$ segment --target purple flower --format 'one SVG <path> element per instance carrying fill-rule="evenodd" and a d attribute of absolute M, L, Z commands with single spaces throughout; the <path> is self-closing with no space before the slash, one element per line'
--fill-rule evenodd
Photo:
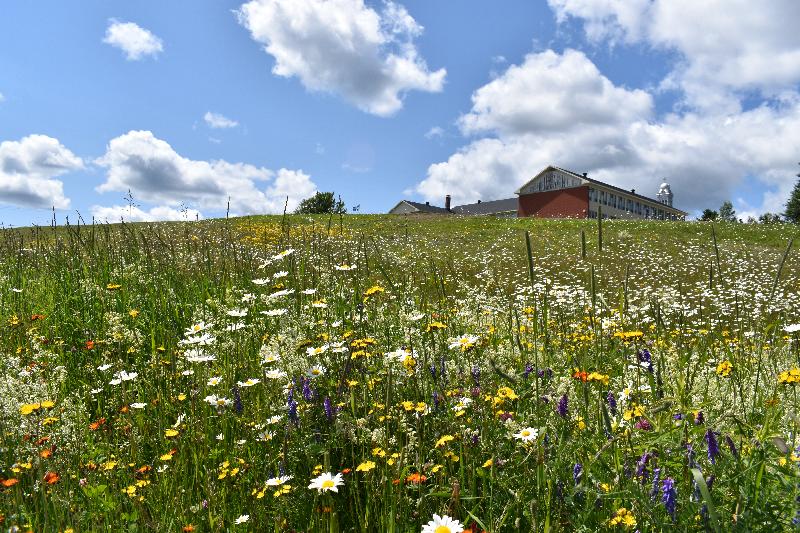
<path fill-rule="evenodd" d="M 303 383 L 302 393 L 305 400 L 310 401 L 314 397 L 314 393 L 310 386 L 310 382 L 311 382 L 310 378 L 304 378 Z"/>
<path fill-rule="evenodd" d="M 559 400 L 557 408 L 558 413 L 562 418 L 566 418 L 568 411 L 568 398 L 565 393 Z"/>
<path fill-rule="evenodd" d="M 580 463 L 576 463 L 573 468 L 573 476 L 574 484 L 577 486 L 580 482 L 582 475 L 583 471 L 583 467 Z"/>
<path fill-rule="evenodd" d="M 650 492 L 650 496 L 654 501 L 657 496 L 659 491 L 660 482 L 660 478 L 661 468 L 654 468 L 653 472 L 652 487 Z"/>
<path fill-rule="evenodd" d="M 232 388 L 233 401 L 233 405 L 235 410 L 237 414 L 241 414 L 243 410 L 243 406 L 238 386 L 234 385 Z"/>
<path fill-rule="evenodd" d="M 674 484 L 674 480 L 671 478 L 667 478 L 663 480 L 661 489 L 662 491 L 662 498 L 661 500 L 670 516 L 675 520 L 677 497 L 677 493 Z"/>
<path fill-rule="evenodd" d="M 617 404 L 616 399 L 613 393 L 614 392 L 609 392 L 606 399 L 609 407 L 609 409 L 612 414 L 616 415 L 617 411 Z"/>
<path fill-rule="evenodd" d="M 725 441 L 731 452 L 734 457 L 738 458 L 740 456 L 739 455 L 738 451 L 734 442 L 730 436 L 726 436 Z"/>
<path fill-rule="evenodd" d="M 720 454 L 720 452 L 715 432 L 709 428 L 706 432 L 704 438 L 707 444 L 707 452 L 709 460 L 714 464 L 715 464 L 716 457 Z"/>
<path fill-rule="evenodd" d="M 473 379 L 475 386 L 480 386 L 480 376 L 481 374 L 480 369 L 478 366 L 474 366 L 471 371 L 471 375 Z"/>
<path fill-rule="evenodd" d="M 323 402 L 323 408 L 326 416 L 329 421 L 333 420 L 333 412 L 331 402 L 329 397 L 325 397 L 324 401 Z"/>
<path fill-rule="evenodd" d="M 646 468 L 649 460 L 653 455 L 649 452 L 645 452 L 640 458 L 637 464 L 637 468 L 636 472 L 635 477 L 639 478 L 643 481 L 647 479 L 648 473 Z"/>
<path fill-rule="evenodd" d="M 684 415 L 681 413 L 677 413 L 673 415 L 673 420 L 678 421 L 682 420 L 684 419 Z"/>
<path fill-rule="evenodd" d="M 439 406 L 439 396 L 435 390 L 432 394 L 432 399 L 434 407 L 434 410 L 438 410 Z"/>
<path fill-rule="evenodd" d="M 435 365 L 432 363 L 429 368 L 429 372 L 430 372 L 432 377 L 434 380 L 435 381 L 437 377 L 437 371 Z"/>
<path fill-rule="evenodd" d="M 695 414 L 695 419 L 694 421 L 695 425 L 702 425 L 704 422 L 704 415 L 702 411 L 698 411 L 696 415 Z"/>
<path fill-rule="evenodd" d="M 533 366 L 529 363 L 527 363 L 524 370 L 523 375 L 524 379 L 527 379 L 532 371 L 533 371 Z"/>
<path fill-rule="evenodd" d="M 648 420 L 644 418 L 640 418 L 637 422 L 634 427 L 638 429 L 645 431 L 649 431 L 653 429 L 651 424 Z"/>
<path fill-rule="evenodd" d="M 653 373 L 653 367 L 652 363 L 651 354 L 647 349 L 643 349 L 638 352 L 637 356 L 640 363 L 644 363 L 646 365 L 648 372 Z"/>

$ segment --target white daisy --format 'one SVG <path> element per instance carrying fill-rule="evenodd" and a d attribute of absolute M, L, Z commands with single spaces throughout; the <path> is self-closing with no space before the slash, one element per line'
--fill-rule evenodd
<path fill-rule="evenodd" d="M 261 382 L 261 380 L 256 378 L 250 378 L 243 382 L 240 382 L 242 381 L 237 382 L 240 387 L 250 387 L 255 385 Z"/>
<path fill-rule="evenodd" d="M 286 314 L 289 311 L 286 309 L 270 309 L 272 310 L 261 311 L 260 314 L 272 317 L 279 316 Z"/>
<path fill-rule="evenodd" d="M 246 514 L 242 514 L 235 520 L 235 524 L 237 525 L 242 524 L 248 522 L 250 517 Z"/>
<path fill-rule="evenodd" d="M 333 491 L 338 493 L 338 487 L 344 484 L 343 478 L 341 473 L 337 473 L 335 476 L 330 473 L 326 472 L 312 480 L 308 487 L 310 489 L 316 489 L 320 492 Z"/>
<path fill-rule="evenodd" d="M 283 371 L 279 370 L 267 370 L 265 373 L 265 377 L 269 379 L 281 379 L 287 377 L 287 373 Z"/>
<path fill-rule="evenodd" d="M 288 276 L 288 271 L 277 271 L 273 276 L 274 279 L 279 279 Z"/>
<path fill-rule="evenodd" d="M 130 407 L 136 409 L 142 409 L 146 407 L 147 405 L 147 403 L 141 402 L 138 402 L 130 404 Z"/>
<path fill-rule="evenodd" d="M 434 513 L 433 519 L 423 526 L 422 533 L 460 533 L 464 531 L 464 529 L 460 522 L 446 515 L 440 516 Z"/>
<path fill-rule="evenodd" d="M 228 311 L 227 310 L 227 315 L 231 317 L 243 317 L 247 316 L 248 312 L 246 309 L 232 309 Z"/>
<path fill-rule="evenodd" d="M 267 480 L 266 483 L 267 486 L 277 486 L 281 485 L 285 483 L 293 478 L 293 476 L 287 476 L 283 475 L 285 476 L 274 477 Z"/>
<path fill-rule="evenodd" d="M 317 289 L 313 288 L 308 288 L 310 289 L 305 289 L 302 291 L 302 294 L 307 295 L 312 295 L 316 293 L 317 291 Z"/>
<path fill-rule="evenodd" d="M 218 376 L 215 376 L 208 379 L 207 384 L 209 386 L 215 386 L 222 382 L 222 378 Z"/>
<path fill-rule="evenodd" d="M 309 369 L 307 373 L 308 377 L 315 378 L 324 375 L 326 370 L 324 366 L 320 365 L 315 365 Z"/>
<path fill-rule="evenodd" d="M 529 427 L 527 427 L 522 429 L 517 433 L 513 435 L 515 438 L 524 442 L 530 442 L 536 440 L 538 437 L 538 429 Z"/>

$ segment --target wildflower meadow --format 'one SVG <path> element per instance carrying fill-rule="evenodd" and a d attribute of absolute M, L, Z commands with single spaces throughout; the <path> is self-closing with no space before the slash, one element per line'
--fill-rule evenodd
<path fill-rule="evenodd" d="M 294 215 L 176 223 L 79 225 L 0 230 L 0 530 L 45 532 L 118 531 L 363 531 L 448 533 L 488 531 L 783 531 L 795 529 L 800 513 L 800 451 L 797 386 L 800 381 L 800 253 L 792 243 L 797 226 L 640 221 L 586 221 L 480 218 Z"/>

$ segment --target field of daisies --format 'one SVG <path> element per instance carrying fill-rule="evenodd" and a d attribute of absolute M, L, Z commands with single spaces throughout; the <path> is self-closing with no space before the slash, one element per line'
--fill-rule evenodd
<path fill-rule="evenodd" d="M 786 531 L 800 519 L 800 450 L 797 385 L 800 379 L 800 252 L 792 244 L 797 226 L 651 222 L 511 220 L 346 215 L 342 217 L 261 217 L 184 223 L 92 225 L 0 230 L 0 530 L 44 532 L 121 531 L 361 531 L 447 533 L 490 531 Z"/>

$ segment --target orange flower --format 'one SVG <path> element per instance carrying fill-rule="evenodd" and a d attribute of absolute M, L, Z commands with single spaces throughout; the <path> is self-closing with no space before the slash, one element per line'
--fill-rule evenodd
<path fill-rule="evenodd" d="M 350 468 L 346 468 L 342 470 L 341 473 L 346 475 L 352 472 L 352 469 Z"/>
<path fill-rule="evenodd" d="M 584 370 L 585 371 L 581 371 L 577 368 L 576 367 L 572 377 L 575 379 L 579 379 L 583 382 L 587 382 L 588 376 L 588 372 Z"/>
<path fill-rule="evenodd" d="M 54 472 L 50 471 L 48 471 L 45 475 L 43 479 L 47 484 L 52 485 L 56 483 L 60 480 L 60 475 Z"/>
<path fill-rule="evenodd" d="M 40 446 L 50 440 L 49 437 L 43 437 L 34 442 L 36 446 Z"/>
<path fill-rule="evenodd" d="M 6 488 L 11 487 L 17 484 L 20 481 L 16 478 L 8 478 L 10 479 L 5 479 L 1 481 L 0 480 L 0 485 L 1 485 Z"/>
<path fill-rule="evenodd" d="M 128 412 L 130 410 L 128 405 L 123 405 L 119 410 L 120 413 L 124 414 Z"/>
<path fill-rule="evenodd" d="M 49 458 L 51 457 L 53 453 L 51 449 L 44 449 L 39 453 L 40 457 L 45 458 Z"/>
<path fill-rule="evenodd" d="M 419 484 L 423 483 L 427 480 L 426 476 L 419 473 L 412 473 L 406 478 L 406 482 L 414 484 Z"/>
<path fill-rule="evenodd" d="M 148 465 L 145 465 L 136 470 L 136 474 L 141 475 L 148 473 L 151 469 L 152 471 L 152 467 Z"/>
<path fill-rule="evenodd" d="M 182 527 L 182 532 L 186 533 L 190 533 L 195 531 L 195 526 L 191 524 Z"/>
<path fill-rule="evenodd" d="M 32 314 L 30 320 L 31 318 L 31 321 L 41 320 L 45 318 L 45 315 L 41 314 Z"/>
<path fill-rule="evenodd" d="M 88 350 L 90 350 L 94 349 L 96 344 L 94 340 L 87 340 L 85 343 L 85 348 Z"/>
<path fill-rule="evenodd" d="M 101 427 L 106 421 L 105 417 L 101 417 L 101 418 L 89 424 L 89 429 L 93 431 L 95 431 Z"/>

